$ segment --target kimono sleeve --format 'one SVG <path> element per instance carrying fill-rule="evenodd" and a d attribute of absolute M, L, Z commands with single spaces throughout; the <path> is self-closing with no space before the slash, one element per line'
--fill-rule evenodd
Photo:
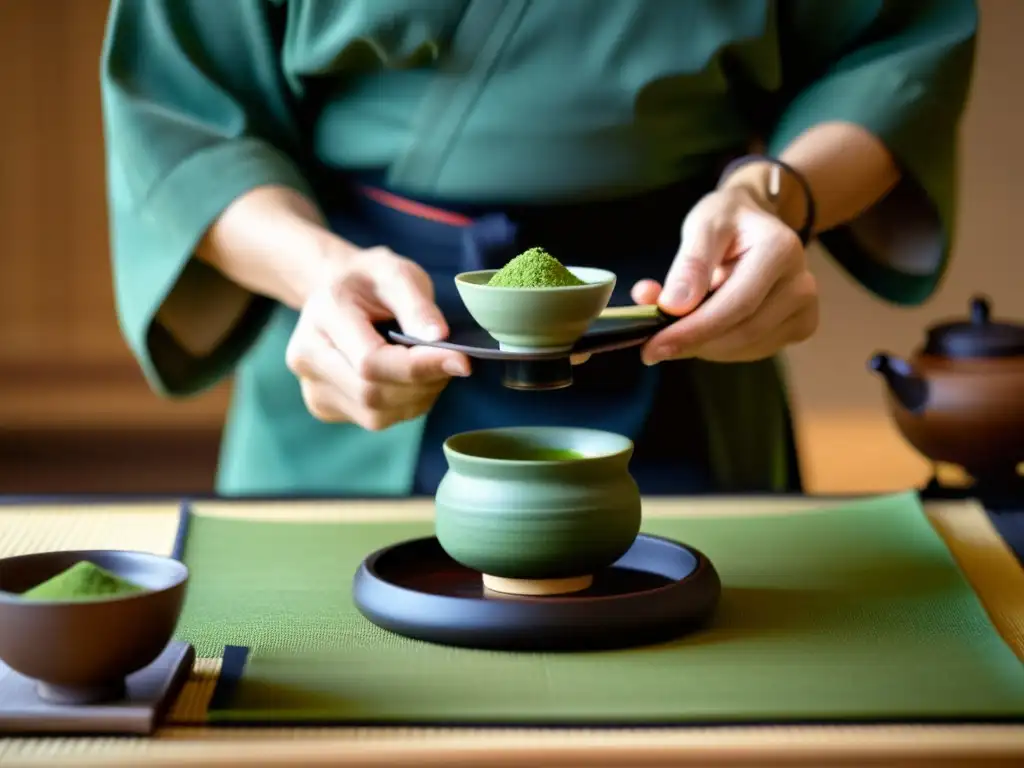
<path fill-rule="evenodd" d="M 114 0 L 109 13 L 100 68 L 114 293 L 121 330 L 153 389 L 163 396 L 187 396 L 207 388 L 227 374 L 258 335 L 275 305 L 266 297 L 252 295 L 192 256 L 206 230 L 233 200 L 257 186 L 282 185 L 312 196 L 296 159 L 297 138 L 287 87 L 280 71 L 274 6 L 263 0 Z"/>
<path fill-rule="evenodd" d="M 920 304 L 933 294 L 945 271 L 956 226 L 958 132 L 972 77 L 978 14 L 974 0 L 836 0 L 826 3 L 809 0 L 794 0 L 780 24 L 786 80 L 785 50 L 795 50 L 802 61 L 788 67 L 790 72 L 816 72 L 813 77 L 805 77 L 781 113 L 769 141 L 769 151 L 776 156 L 805 131 L 822 122 L 847 122 L 864 127 L 885 144 L 902 170 L 902 180 L 894 190 L 855 221 L 819 234 L 820 242 L 854 279 L 883 299 L 902 305 Z"/>

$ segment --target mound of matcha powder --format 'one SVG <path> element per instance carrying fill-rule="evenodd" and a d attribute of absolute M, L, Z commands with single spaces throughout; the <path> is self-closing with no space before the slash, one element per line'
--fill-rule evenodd
<path fill-rule="evenodd" d="M 112 573 L 88 561 L 81 561 L 21 594 L 21 597 L 34 600 L 49 600 L 53 601 L 74 600 L 120 597 L 145 591 L 143 588 Z"/>
<path fill-rule="evenodd" d="M 542 248 L 534 247 L 520 254 L 495 273 L 488 282 L 487 286 L 515 288 L 540 288 L 577 286 L 585 284 L 567 269 L 561 263 Z"/>

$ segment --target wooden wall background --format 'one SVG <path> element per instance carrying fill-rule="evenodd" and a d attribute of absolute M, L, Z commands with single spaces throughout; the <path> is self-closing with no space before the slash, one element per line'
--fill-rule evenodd
<path fill-rule="evenodd" d="M 108 254 L 97 71 L 107 0 L 0 0 L 0 104 L 4 105 L 0 125 L 0 492 L 198 490 L 209 486 L 227 394 L 226 387 L 189 402 L 164 402 L 151 395 L 121 339 L 114 314 Z M 919 339 L 923 327 L 941 315 L 964 312 L 971 292 L 982 289 L 994 298 L 997 313 L 1024 315 L 1024 269 L 1020 260 L 1018 223 L 1024 165 L 1017 138 L 1024 133 L 1024 107 L 1015 71 L 1023 60 L 1017 42 L 1024 29 L 1024 4 L 1015 0 L 982 0 L 982 44 L 964 151 L 964 214 L 955 269 L 936 301 L 914 311 L 883 307 L 854 287 L 822 257 L 815 259 L 825 301 L 821 334 L 790 355 L 808 483 L 813 491 L 884 490 L 921 482 L 929 467 L 900 441 L 883 412 L 879 385 L 865 373 L 864 361 L 877 346 L 905 353 Z"/>
<path fill-rule="evenodd" d="M 82 490 L 168 491 L 210 486 L 220 425 L 227 398 L 226 388 L 186 403 L 163 402 L 151 394 L 122 341 L 115 317 L 109 264 L 98 80 L 98 59 L 108 0 L 0 0 L 0 104 L 5 105 L 0 123 L 0 441 L 0 491 Z"/>

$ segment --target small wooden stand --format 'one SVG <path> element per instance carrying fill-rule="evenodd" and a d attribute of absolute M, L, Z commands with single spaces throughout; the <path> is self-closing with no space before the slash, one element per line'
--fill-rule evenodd
<path fill-rule="evenodd" d="M 593 582 L 593 576 L 589 575 L 557 579 L 535 580 L 503 578 L 484 574 L 482 578 L 485 589 L 504 594 L 523 596 L 552 596 L 578 592 L 589 588 Z"/>
<path fill-rule="evenodd" d="M 0 663 L 0 743 L 4 734 L 57 733 L 120 734 L 147 735 L 153 733 L 192 671 L 195 653 L 191 645 L 180 641 L 171 641 L 159 658 L 147 667 L 130 675 L 125 682 L 125 693 L 119 700 L 93 704 L 79 704 L 48 701 L 40 697 L 38 684 Z"/>

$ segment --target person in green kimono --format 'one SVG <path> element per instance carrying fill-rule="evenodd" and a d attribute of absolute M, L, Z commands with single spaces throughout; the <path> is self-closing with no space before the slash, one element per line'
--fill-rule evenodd
<path fill-rule="evenodd" d="M 222 448 L 217 490 L 226 495 L 399 495 L 432 493 L 446 468 L 440 443 L 455 431 L 518 424 L 584 425 L 616 431 L 635 440 L 633 471 L 644 493 L 795 490 L 801 487 L 780 352 L 814 334 L 820 302 L 804 245 L 816 238 L 849 274 L 882 300 L 911 305 L 928 299 L 943 274 L 954 234 L 957 133 L 973 70 L 977 15 L 973 0 L 600 0 L 229 0 L 113 0 L 101 65 L 114 277 L 121 329 L 153 388 L 166 397 L 191 397 L 233 375 L 233 396 Z M 463 269 L 498 267 L 517 251 L 540 244 L 565 263 L 611 268 L 619 277 L 615 302 L 655 303 L 678 320 L 637 349 L 597 355 L 578 367 L 574 387 L 554 392 L 507 391 L 487 364 L 448 350 L 390 345 L 375 324 L 393 318 L 411 336 L 441 338 L 465 318 L 451 281 Z"/>

